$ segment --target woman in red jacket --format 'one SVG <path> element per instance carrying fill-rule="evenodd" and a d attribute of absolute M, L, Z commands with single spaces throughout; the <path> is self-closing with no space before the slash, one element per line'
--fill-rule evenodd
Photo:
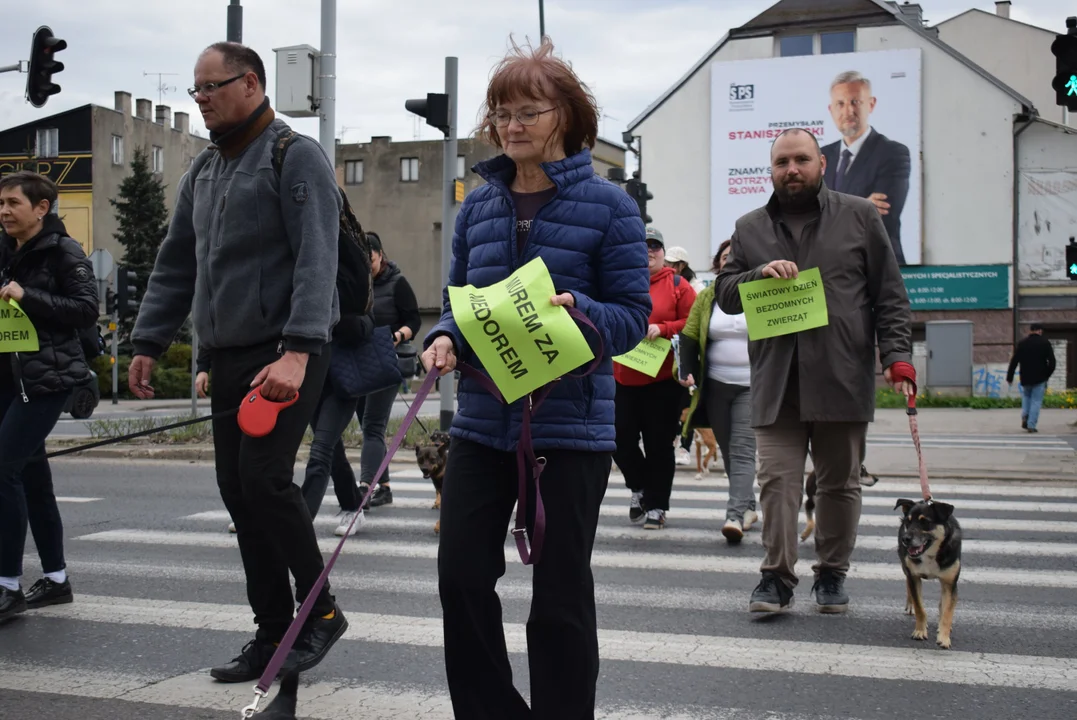
<path fill-rule="evenodd" d="M 633 522 L 644 520 L 644 529 L 664 528 L 675 471 L 674 445 L 684 389 L 673 376 L 671 351 L 654 378 L 615 362 L 614 369 L 616 384 L 616 450 L 614 459 L 632 493 L 628 517 Z M 646 237 L 652 308 L 647 335 L 648 340 L 662 337 L 671 340 L 684 326 L 696 296 L 696 291 L 670 268 L 665 266 L 665 248 L 661 232 L 649 226 Z M 640 436 L 644 446 L 640 450 Z"/>

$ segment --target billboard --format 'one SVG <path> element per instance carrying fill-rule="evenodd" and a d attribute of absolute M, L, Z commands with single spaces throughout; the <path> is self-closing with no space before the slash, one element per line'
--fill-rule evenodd
<path fill-rule="evenodd" d="M 816 135 L 826 160 L 824 179 L 830 189 L 871 199 L 879 208 L 900 265 L 919 265 L 922 259 L 921 224 L 921 57 L 919 49 L 787 57 L 712 63 L 711 68 L 711 252 L 733 233 L 737 218 L 766 204 L 772 192 L 769 164 L 771 144 L 780 132 L 791 127 L 801 127 Z"/>
<path fill-rule="evenodd" d="M 1023 171 L 1019 172 L 1018 237 L 1019 261 L 1019 279 L 1021 283 L 1033 285 L 1070 284 L 1066 260 L 1066 247 L 1070 238 L 1077 236 L 1077 171 Z"/>

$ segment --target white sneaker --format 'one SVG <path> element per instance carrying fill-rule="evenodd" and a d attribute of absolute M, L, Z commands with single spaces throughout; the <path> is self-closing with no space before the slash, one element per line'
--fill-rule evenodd
<path fill-rule="evenodd" d="M 743 526 L 736 520 L 732 518 L 727 519 L 721 531 L 730 544 L 735 544 L 740 542 L 743 537 Z"/>
<path fill-rule="evenodd" d="M 758 521 L 758 515 L 756 511 L 752 510 L 745 511 L 742 527 L 745 532 L 750 530 L 754 523 Z"/>
<path fill-rule="evenodd" d="M 646 530 L 660 530 L 664 528 L 666 520 L 666 514 L 664 510 L 655 508 L 647 511 L 643 528 Z"/>
<path fill-rule="evenodd" d="M 358 513 L 346 511 L 341 513 L 341 520 L 334 532 L 337 537 L 344 537 L 348 535 L 353 535 L 361 529 L 365 523 L 365 514 L 361 509 Z M 356 518 L 354 526 L 351 526 L 353 518 Z M 349 533 L 349 525 L 351 527 Z"/>
<path fill-rule="evenodd" d="M 679 447 L 675 454 L 675 464 L 678 466 L 685 466 L 691 464 L 691 459 L 688 451 L 682 447 Z"/>
<path fill-rule="evenodd" d="M 228 532 L 232 534 L 234 534 L 237 532 L 236 527 L 234 522 L 231 522 L 228 526 Z"/>
<path fill-rule="evenodd" d="M 643 491 L 633 491 L 631 496 L 629 514 L 630 521 L 634 523 L 639 523 L 644 521 L 646 512 L 642 508 Z"/>

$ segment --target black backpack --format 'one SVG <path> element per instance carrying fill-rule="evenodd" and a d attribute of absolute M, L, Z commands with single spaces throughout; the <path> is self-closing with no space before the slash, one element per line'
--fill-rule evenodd
<path fill-rule="evenodd" d="M 342 208 L 339 219 L 337 287 L 341 315 L 365 315 L 371 312 L 373 304 L 373 283 L 371 249 L 361 226 L 352 209 L 343 188 L 338 188 L 342 201 Z M 289 128 L 278 136 L 273 149 L 272 165 L 279 178 L 288 147 L 298 134 Z"/>

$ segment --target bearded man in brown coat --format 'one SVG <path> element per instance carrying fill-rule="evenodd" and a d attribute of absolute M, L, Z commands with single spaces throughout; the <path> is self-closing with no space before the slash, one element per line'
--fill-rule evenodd
<path fill-rule="evenodd" d="M 796 278 L 800 268 L 820 269 L 828 316 L 827 326 L 750 342 L 752 416 L 759 456 L 760 505 L 764 516 L 762 579 L 752 594 L 749 606 L 751 612 L 777 612 L 791 607 L 798 579 L 794 569 L 797 558 L 797 517 L 801 502 L 805 462 L 810 445 L 817 479 L 814 582 L 813 589 L 820 612 L 844 612 L 849 605 L 844 583 L 855 541 L 861 508 L 860 467 L 867 426 L 874 418 L 876 343 L 886 379 L 908 396 L 915 385 L 891 373 L 893 363 L 911 363 L 911 311 L 902 276 L 880 215 L 870 201 L 829 190 L 823 182 L 825 161 L 815 136 L 800 128 L 784 131 L 771 146 L 771 174 L 774 191 L 767 205 L 738 219 L 728 262 L 716 279 L 716 304 L 728 315 L 744 312 L 738 285 L 766 278 Z"/>

